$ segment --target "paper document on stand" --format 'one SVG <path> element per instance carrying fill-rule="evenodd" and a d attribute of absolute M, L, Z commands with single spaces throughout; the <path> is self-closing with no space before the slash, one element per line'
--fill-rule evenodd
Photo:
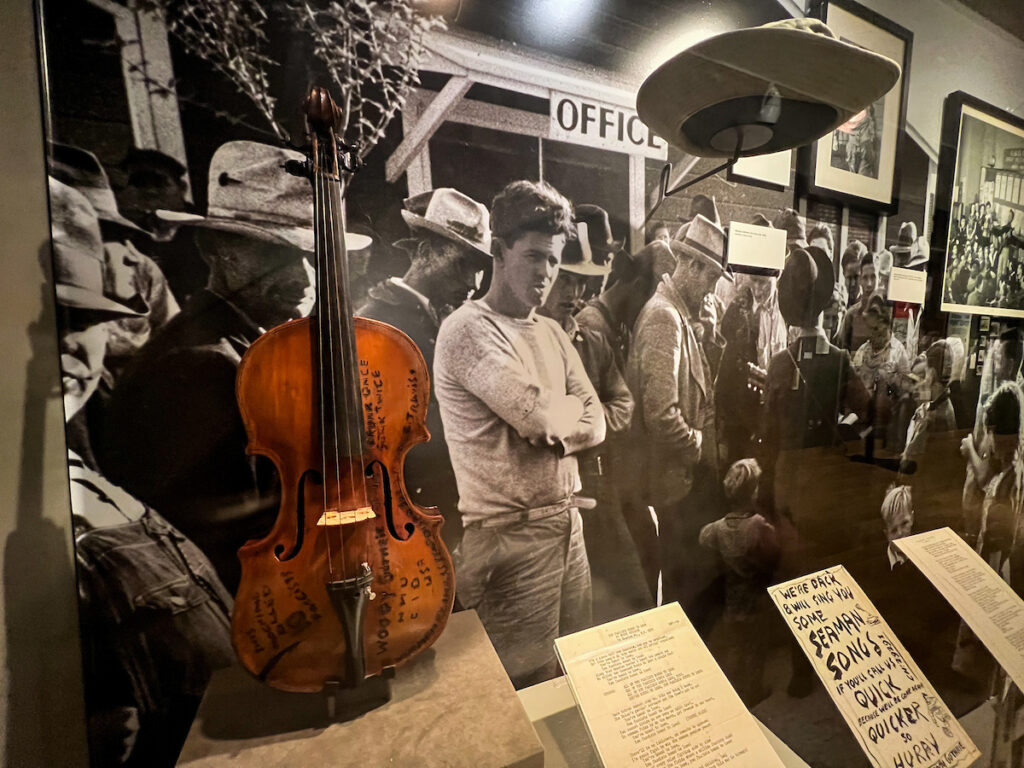
<path fill-rule="evenodd" d="M 959 536 L 948 527 L 896 540 L 894 545 L 906 555 L 954 608 L 1020 689 L 1024 690 L 1024 602 L 1002 578 Z"/>
<path fill-rule="evenodd" d="M 672 768 L 682 765 L 695 768 L 784 768 L 781 761 L 677 603 L 673 603 L 557 639 L 556 648 L 571 689 L 600 758 L 607 768 Z"/>
<path fill-rule="evenodd" d="M 966 768 L 978 759 L 980 752 L 854 579 L 841 565 L 773 586 L 767 590 L 871 764 L 877 768 Z"/>

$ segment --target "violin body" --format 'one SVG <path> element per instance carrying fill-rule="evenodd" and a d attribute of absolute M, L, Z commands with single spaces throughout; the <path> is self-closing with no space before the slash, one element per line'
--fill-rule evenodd
<path fill-rule="evenodd" d="M 236 393 L 249 439 L 248 453 L 267 456 L 276 465 L 281 481 L 281 508 L 274 527 L 264 539 L 249 541 L 239 551 L 243 575 L 235 601 L 232 636 L 238 658 L 253 675 L 279 690 L 316 692 L 329 683 L 357 686 L 349 652 L 351 632 L 361 632 L 364 675 L 369 677 L 406 661 L 431 645 L 444 629 L 454 602 L 454 574 L 450 556 L 440 537 L 441 516 L 411 503 L 403 482 L 403 459 L 411 447 L 430 438 L 425 423 L 430 382 L 422 354 L 404 333 L 384 323 L 355 317 L 354 332 L 365 440 L 361 449 L 344 451 L 324 447 L 319 378 L 318 327 L 314 317 L 292 321 L 267 332 L 250 347 L 239 368 Z M 345 622 L 332 602 L 328 583 L 357 576 L 366 563 L 372 578 L 363 616 Z"/>

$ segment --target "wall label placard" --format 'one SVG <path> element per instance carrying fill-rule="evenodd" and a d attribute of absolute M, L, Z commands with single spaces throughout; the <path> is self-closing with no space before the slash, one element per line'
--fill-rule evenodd
<path fill-rule="evenodd" d="M 595 100 L 552 91 L 550 99 L 550 116 L 549 135 L 551 139 L 648 157 L 659 160 L 667 160 L 667 145 L 665 141 L 650 131 L 634 110 Z"/>
<path fill-rule="evenodd" d="M 841 565 L 770 587 L 770 595 L 866 756 L 876 768 L 966 768 L 981 754 L 855 580 Z"/>
<path fill-rule="evenodd" d="M 732 221 L 728 231 L 728 263 L 732 266 L 742 266 L 781 271 L 784 266 L 786 254 L 786 230 Z"/>

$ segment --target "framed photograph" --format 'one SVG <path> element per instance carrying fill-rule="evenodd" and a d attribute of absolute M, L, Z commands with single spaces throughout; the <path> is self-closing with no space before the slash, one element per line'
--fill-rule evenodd
<path fill-rule="evenodd" d="M 1024 269 L 1004 253 L 1005 241 L 1024 209 L 1018 201 L 1024 173 L 1017 169 L 1017 158 L 1024 149 L 1024 119 L 962 92 L 955 92 L 945 99 L 937 183 L 935 224 L 932 239 L 932 255 L 939 263 L 931 265 L 934 270 L 942 270 L 941 310 L 997 317 L 1024 317 Z M 989 317 L 981 317 L 981 331 L 988 327 Z"/>
<path fill-rule="evenodd" d="M 894 87 L 881 98 L 831 133 L 798 151 L 798 194 L 838 200 L 848 205 L 888 214 L 896 214 L 898 203 L 900 156 L 899 137 L 904 128 L 913 35 L 910 31 L 851 0 L 813 0 L 807 15 L 822 19 L 839 38 L 889 57 L 901 65 L 902 73 Z"/>
<path fill-rule="evenodd" d="M 771 154 L 740 158 L 727 172 L 727 180 L 782 191 L 789 187 L 793 156 L 793 149 Z"/>

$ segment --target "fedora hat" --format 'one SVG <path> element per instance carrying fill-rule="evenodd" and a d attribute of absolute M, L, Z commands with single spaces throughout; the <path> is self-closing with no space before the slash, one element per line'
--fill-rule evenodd
<path fill-rule="evenodd" d="M 657 68 L 642 84 L 637 95 L 637 114 L 657 135 L 691 155 L 702 157 L 731 157 L 737 154 L 746 156 L 770 153 L 810 143 L 838 127 L 889 91 L 900 76 L 900 66 L 889 58 L 841 40 L 821 21 L 810 19 L 789 19 L 757 27 L 726 32 L 705 40 L 685 50 Z"/>
<path fill-rule="evenodd" d="M 682 254 L 705 261 L 717 267 L 728 281 L 733 282 L 736 278 L 728 265 L 725 249 L 725 234 L 722 228 L 702 215 L 697 213 L 694 219 L 681 227 L 673 243 Z"/>
<path fill-rule="evenodd" d="M 806 233 L 805 219 L 794 208 L 785 208 L 778 213 L 773 222 L 774 228 L 786 230 L 787 236 L 787 246 L 791 248 L 795 247 L 806 248 L 808 244 Z"/>
<path fill-rule="evenodd" d="M 831 260 L 823 249 L 816 246 L 809 246 L 805 248 L 796 248 L 789 254 L 777 284 L 780 311 L 787 325 L 795 327 L 807 327 L 815 324 L 818 316 L 831 302 L 834 284 Z"/>
<path fill-rule="evenodd" d="M 909 268 L 920 265 L 928 260 L 928 250 L 922 239 L 918 237 L 916 222 L 910 221 L 901 224 L 896 244 L 889 249 L 893 255 L 896 265 Z"/>
<path fill-rule="evenodd" d="M 490 215 L 486 206 L 452 188 L 439 188 L 405 199 L 401 215 L 411 230 L 432 232 L 475 251 L 490 259 L 492 255 L 490 251 L 491 242 Z"/>
<path fill-rule="evenodd" d="M 178 211 L 156 210 L 156 216 L 162 220 L 174 224 L 242 234 L 256 239 L 286 245 L 311 253 L 315 251 L 313 216 L 313 193 L 308 180 L 288 174 L 283 167 L 287 161 L 305 162 L 305 158 L 298 152 L 251 141 L 232 141 L 221 145 L 215 152 L 209 169 L 207 215 L 203 216 Z M 372 244 L 368 236 L 345 232 L 347 250 L 358 250 Z"/>
<path fill-rule="evenodd" d="M 120 213 L 107 175 L 97 157 L 92 153 L 80 148 L 52 141 L 50 149 L 50 174 L 56 179 L 79 191 L 90 202 L 100 222 L 121 227 L 135 233 L 149 234 Z"/>
<path fill-rule="evenodd" d="M 576 206 L 574 220 L 577 231 L 577 237 L 567 242 L 562 252 L 560 269 L 577 274 L 589 276 L 602 276 L 608 274 L 612 266 L 612 256 L 621 248 L 621 244 L 613 239 L 609 217 L 606 210 L 598 206 L 590 204 L 581 204 Z"/>
<path fill-rule="evenodd" d="M 48 180 L 51 206 L 51 228 L 56 301 L 63 306 L 103 313 L 119 317 L 140 317 L 144 315 L 104 295 L 104 248 L 96 211 L 84 194 L 51 176 Z"/>

